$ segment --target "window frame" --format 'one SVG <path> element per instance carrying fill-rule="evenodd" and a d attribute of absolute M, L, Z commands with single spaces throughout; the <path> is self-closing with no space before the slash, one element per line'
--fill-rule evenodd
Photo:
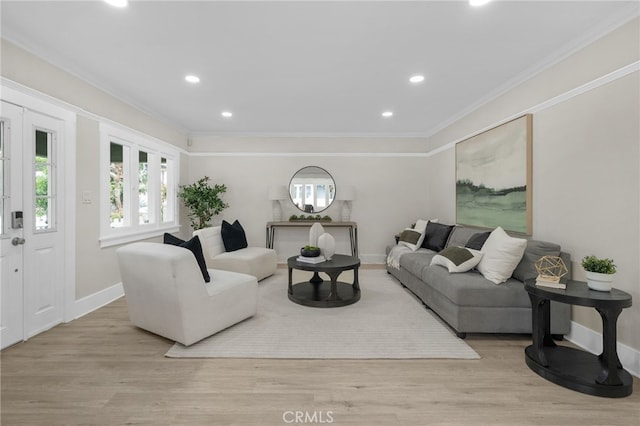
<path fill-rule="evenodd" d="M 171 193 L 166 196 L 172 199 L 170 205 L 173 221 L 160 222 L 161 196 L 161 159 L 166 158 L 168 178 L 172 182 L 178 182 L 180 162 L 178 149 L 167 143 L 142 133 L 109 123 L 100 122 L 100 234 L 99 239 L 100 247 L 107 247 L 159 236 L 165 232 L 174 233 L 180 230 L 177 196 L 178 184 L 168 188 Z M 123 157 L 125 182 L 124 186 L 125 196 L 129 201 L 125 211 L 125 225 L 118 227 L 111 227 L 110 181 L 111 143 L 123 145 L 123 156 L 127 155 L 127 162 Z M 147 201 L 149 223 L 139 223 L 140 206 L 139 195 L 139 151 L 147 153 L 148 174 L 147 187 Z"/>

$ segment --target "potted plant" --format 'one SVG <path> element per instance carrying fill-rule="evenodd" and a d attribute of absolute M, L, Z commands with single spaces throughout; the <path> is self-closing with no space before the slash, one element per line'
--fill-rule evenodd
<path fill-rule="evenodd" d="M 213 216 L 217 215 L 230 205 L 221 200 L 221 194 L 225 193 L 227 188 L 224 184 L 216 184 L 212 186 L 208 183 L 210 178 L 206 176 L 192 184 L 180 186 L 180 190 L 177 195 L 183 200 L 186 207 L 190 210 L 189 215 L 192 228 L 196 230 L 211 226 L 210 222 Z"/>
<path fill-rule="evenodd" d="M 604 258 L 599 258 L 593 255 L 589 255 L 584 257 L 581 263 L 586 272 L 587 284 L 590 289 L 601 291 L 611 291 L 613 279 L 616 272 L 616 266 L 612 259 Z"/>

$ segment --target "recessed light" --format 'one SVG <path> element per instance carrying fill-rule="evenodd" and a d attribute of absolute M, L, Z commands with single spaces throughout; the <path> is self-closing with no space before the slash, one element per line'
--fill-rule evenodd
<path fill-rule="evenodd" d="M 220 114 L 224 117 L 227 118 L 231 118 L 233 116 L 232 112 L 228 111 L 224 111 Z"/>
<path fill-rule="evenodd" d="M 412 83 L 419 83 L 423 81 L 425 77 L 422 75 L 414 75 L 410 77 L 409 81 Z"/>
<path fill-rule="evenodd" d="M 469 4 L 472 6 L 482 6 L 490 2 L 492 0 L 469 0 Z"/>
<path fill-rule="evenodd" d="M 194 75 L 188 75 L 184 77 L 187 82 L 194 83 L 198 83 L 200 82 L 200 78 Z"/>
<path fill-rule="evenodd" d="M 128 0 L 105 0 L 105 2 L 112 6 L 120 8 L 123 8 L 128 6 Z"/>
<path fill-rule="evenodd" d="M 386 118 L 392 117 L 393 116 L 393 112 L 391 111 L 386 111 L 382 113 L 382 116 Z"/>

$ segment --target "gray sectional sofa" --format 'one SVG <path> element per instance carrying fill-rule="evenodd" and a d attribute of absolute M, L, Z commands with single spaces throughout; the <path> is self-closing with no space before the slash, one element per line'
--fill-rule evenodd
<path fill-rule="evenodd" d="M 536 277 L 534 262 L 545 254 L 559 253 L 569 269 L 571 266 L 570 255 L 560 251 L 560 247 L 556 244 L 533 240 L 528 240 L 524 255 L 512 277 L 502 284 L 496 284 L 486 279 L 474 269 L 468 272 L 450 274 L 446 268 L 438 265 L 430 266 L 431 260 L 437 253 L 421 246 L 417 251 L 403 254 L 399 259 L 399 269 L 387 265 L 387 271 L 395 277 L 408 289 L 450 326 L 459 338 L 465 338 L 467 333 L 531 333 L 532 310 L 528 294 L 524 288 L 523 280 Z M 558 337 L 570 332 L 570 305 L 551 302 L 551 333 Z M 465 246 L 471 237 L 488 230 L 473 227 L 456 225 L 450 232 L 445 246 Z M 386 248 L 388 254 L 394 246 L 390 246 Z"/>

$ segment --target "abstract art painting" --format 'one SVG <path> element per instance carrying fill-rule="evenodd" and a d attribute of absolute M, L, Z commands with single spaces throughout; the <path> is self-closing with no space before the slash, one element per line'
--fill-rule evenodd
<path fill-rule="evenodd" d="M 528 114 L 464 140 L 456 144 L 456 223 L 491 228 L 499 226 L 508 231 L 531 236 L 532 228 L 531 148 L 532 142 L 532 116 Z"/>

